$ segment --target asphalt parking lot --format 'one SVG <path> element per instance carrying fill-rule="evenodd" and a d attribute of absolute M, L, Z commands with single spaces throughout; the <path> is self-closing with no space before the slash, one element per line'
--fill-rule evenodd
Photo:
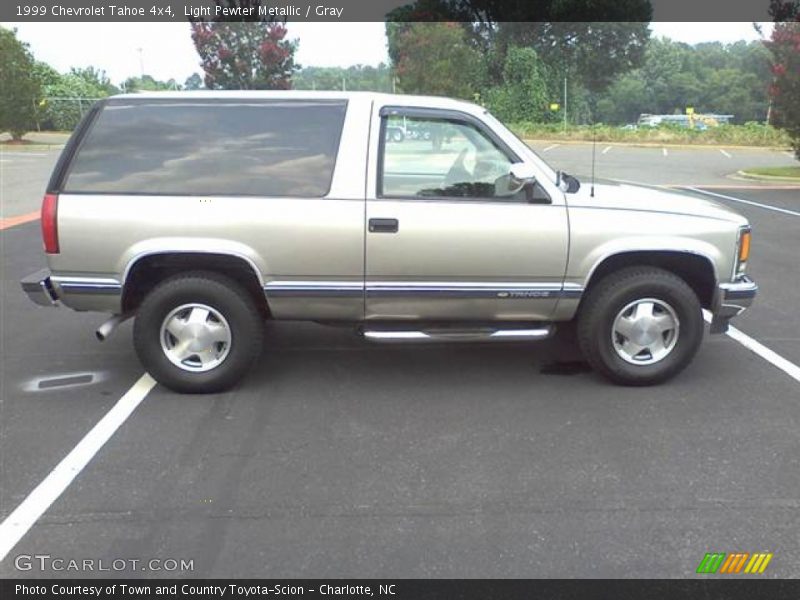
<path fill-rule="evenodd" d="M 183 397 L 156 386 L 54 501 L 32 507 L 44 511 L 0 564 L 0 577 L 109 576 L 105 573 L 17 569 L 15 556 L 43 554 L 66 559 L 193 559 L 194 571 L 165 572 L 129 567 L 113 575 L 227 577 L 691 577 L 706 552 L 772 552 L 775 556 L 762 577 L 800 577 L 800 382 L 729 336 L 708 336 L 693 364 L 675 380 L 655 388 L 615 388 L 581 366 L 574 351 L 557 339 L 533 345 L 372 346 L 347 331 L 310 324 L 269 324 L 265 355 L 246 381 L 229 394 Z M 37 223 L 30 220 L 0 230 L 0 403 L 0 526 L 144 374 L 132 349 L 130 322 L 101 345 L 92 334 L 103 316 L 34 307 L 22 294 L 17 280 L 44 265 Z M 762 287 L 755 305 L 735 326 L 794 365 L 800 365 L 800 314 L 796 311 L 800 247 L 800 188 L 730 179 L 741 166 L 792 163 L 781 151 L 637 148 L 597 144 L 597 177 L 694 188 L 738 209 L 752 221 L 754 237 L 750 272 Z M 5 220 L 36 211 L 57 151 L 0 154 L 0 216 Z M 590 173 L 591 146 L 533 144 L 549 162 L 581 177 Z"/>

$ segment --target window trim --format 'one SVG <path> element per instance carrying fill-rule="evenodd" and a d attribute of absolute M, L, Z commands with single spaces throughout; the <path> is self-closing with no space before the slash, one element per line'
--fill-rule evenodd
<path fill-rule="evenodd" d="M 426 196 L 388 195 L 383 193 L 384 163 L 386 144 L 386 130 L 389 116 L 393 116 L 425 118 L 459 122 L 472 126 L 480 133 L 486 136 L 513 163 L 524 162 L 514 150 L 495 132 L 484 122 L 472 114 L 458 110 L 418 107 L 386 105 L 381 108 L 379 112 L 380 122 L 378 148 L 375 198 L 379 200 L 397 200 L 421 202 L 461 202 L 502 204 L 532 204 L 516 200 L 507 200 L 500 197 L 460 196 Z M 532 203 L 540 206 L 552 204 L 552 197 L 547 203 L 543 202 Z"/>
<path fill-rule="evenodd" d="M 212 198 L 247 198 L 317 200 L 328 198 L 332 188 L 349 108 L 348 98 L 334 99 L 323 99 L 233 98 L 154 98 L 112 97 L 97 102 L 80 124 L 75 133 L 75 139 L 70 139 L 55 169 L 48 188 L 55 187 L 51 193 L 60 193 L 65 195 L 110 196 L 139 196 L 191 198 L 201 197 Z M 90 135 L 102 112 L 109 106 L 124 104 L 161 104 L 168 105 L 181 104 L 187 102 L 203 102 L 216 105 L 237 104 L 296 104 L 333 106 L 344 108 L 344 113 L 335 144 L 334 162 L 327 188 L 321 195 L 277 195 L 230 193 L 188 193 L 128 191 L 110 191 L 66 190 L 65 186 L 69 180 L 75 163 L 86 140 Z"/>
<path fill-rule="evenodd" d="M 74 161 L 99 115 L 108 103 L 108 99 L 104 99 L 94 103 L 78 125 L 70 137 L 55 166 L 47 186 L 47 193 L 54 194 L 62 193 L 64 185 L 67 180 Z"/>

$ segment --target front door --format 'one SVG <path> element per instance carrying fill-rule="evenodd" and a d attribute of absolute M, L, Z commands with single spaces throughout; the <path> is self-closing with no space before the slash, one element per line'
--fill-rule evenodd
<path fill-rule="evenodd" d="M 367 319 L 393 320 L 416 319 L 445 320 L 544 320 L 550 316 L 561 293 L 568 251 L 568 222 L 563 197 L 551 197 L 541 185 L 519 187 L 509 175 L 512 164 L 523 160 L 478 118 L 461 112 L 385 107 L 373 120 L 373 129 L 380 136 L 374 159 L 375 187 L 367 192 L 366 218 L 365 309 Z"/>

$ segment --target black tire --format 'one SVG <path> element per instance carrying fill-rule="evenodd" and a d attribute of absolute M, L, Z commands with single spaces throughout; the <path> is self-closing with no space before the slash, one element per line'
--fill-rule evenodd
<path fill-rule="evenodd" d="M 696 353 L 702 340 L 704 328 L 701 306 L 695 293 L 684 280 L 670 272 L 655 267 L 629 267 L 605 277 L 589 290 L 581 305 L 577 325 L 578 341 L 585 358 L 594 369 L 612 381 L 621 385 L 642 386 L 658 384 L 674 376 L 688 365 Z M 646 299 L 654 299 L 671 307 L 677 317 L 678 323 L 674 344 L 663 358 L 650 364 L 633 364 L 621 356 L 615 347 L 615 338 L 620 344 L 625 338 L 612 337 L 614 322 L 622 310 L 634 302 Z M 643 350 L 643 360 L 647 360 L 648 350 Z"/>
<path fill-rule="evenodd" d="M 226 390 L 240 381 L 262 352 L 264 320 L 250 295 L 235 281 L 225 276 L 210 272 L 191 272 L 167 279 L 154 288 L 145 298 L 137 311 L 133 332 L 135 350 L 146 370 L 160 383 L 177 392 L 188 393 L 212 393 Z M 177 308 L 189 304 L 200 304 L 211 308 L 225 319 L 230 333 L 229 343 L 220 342 L 220 347 L 228 349 L 219 363 L 206 371 L 191 371 L 176 365 L 168 357 L 162 342 L 162 326 L 167 316 Z"/>

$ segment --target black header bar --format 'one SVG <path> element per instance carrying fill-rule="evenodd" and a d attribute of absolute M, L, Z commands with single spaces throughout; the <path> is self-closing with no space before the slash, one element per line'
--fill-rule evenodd
<path fill-rule="evenodd" d="M 392 11 L 399 11 L 405 21 L 496 21 L 607 22 L 647 21 L 676 22 L 762 22 L 771 20 L 769 13 L 770 0 L 595 0 L 591 2 L 551 0 L 254 0 L 52 0 L 3 0 L 0 4 L 0 22 L 185 22 L 193 19 L 258 21 L 265 20 L 332 22 L 378 22 L 386 20 Z"/>

